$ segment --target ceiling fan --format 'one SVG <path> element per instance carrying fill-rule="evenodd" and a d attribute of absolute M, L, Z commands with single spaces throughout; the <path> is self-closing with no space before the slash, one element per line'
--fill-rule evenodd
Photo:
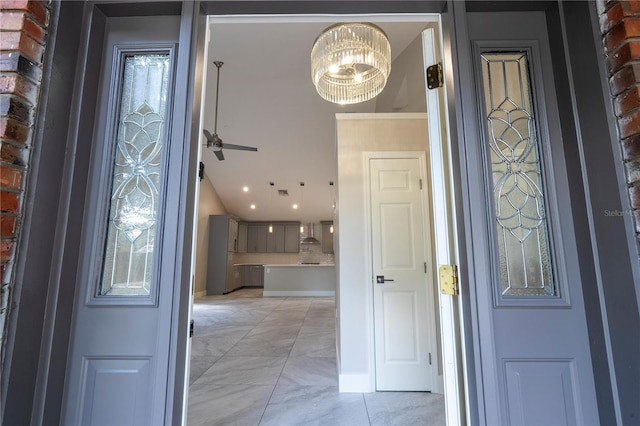
<path fill-rule="evenodd" d="M 218 104 L 219 96 L 219 91 L 220 69 L 223 64 L 221 61 L 213 61 L 214 64 L 217 68 L 216 104 L 215 119 L 213 136 L 207 129 L 203 129 L 203 132 L 207 140 L 206 145 L 207 147 L 212 149 L 218 160 L 224 160 L 224 156 L 221 149 L 230 149 L 250 151 L 257 151 L 257 148 L 253 147 L 223 143 L 222 139 L 218 136 L 217 131 Z"/>

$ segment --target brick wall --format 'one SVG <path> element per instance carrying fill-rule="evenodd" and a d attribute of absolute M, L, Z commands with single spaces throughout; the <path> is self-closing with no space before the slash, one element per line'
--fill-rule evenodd
<path fill-rule="evenodd" d="M 14 282 L 13 265 L 15 261 L 17 242 L 20 232 L 25 194 L 25 183 L 29 170 L 30 152 L 32 148 L 32 133 L 42 72 L 42 65 L 46 33 L 49 17 L 49 1 L 0 0 L 0 232 L 0 277 L 2 288 L 1 295 L 0 330 L 1 334 L 2 360 L 4 359 L 5 323 L 11 301 L 11 292 Z"/>
<path fill-rule="evenodd" d="M 633 215 L 635 222 L 636 239 L 640 251 L 640 0 L 623 1 L 611 0 L 597 0 L 600 25 L 609 73 L 609 83 L 614 104 L 625 167 L 628 192 L 631 201 L 632 211 L 622 213 Z"/>

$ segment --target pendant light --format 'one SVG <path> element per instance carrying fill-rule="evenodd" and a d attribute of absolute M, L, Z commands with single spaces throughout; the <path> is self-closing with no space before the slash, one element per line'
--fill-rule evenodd
<path fill-rule="evenodd" d="M 373 98 L 379 94 L 385 86 L 391 70 L 391 50 L 389 41 L 383 30 L 371 23 L 340 23 L 329 27 L 315 40 L 311 54 L 312 80 L 319 95 L 325 100 L 339 104 L 351 104 L 363 102 Z"/>

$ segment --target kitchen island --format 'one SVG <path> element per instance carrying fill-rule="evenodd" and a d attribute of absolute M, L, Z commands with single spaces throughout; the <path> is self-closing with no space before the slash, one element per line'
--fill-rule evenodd
<path fill-rule="evenodd" d="M 334 264 L 273 264 L 269 265 L 264 265 L 264 289 L 263 296 L 335 296 L 336 284 L 336 272 Z"/>

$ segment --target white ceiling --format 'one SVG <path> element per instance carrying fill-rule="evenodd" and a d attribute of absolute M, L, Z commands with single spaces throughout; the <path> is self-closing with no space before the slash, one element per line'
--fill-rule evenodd
<path fill-rule="evenodd" d="M 309 55 L 315 38 L 332 23 L 349 20 L 358 20 L 376 23 L 386 32 L 390 40 L 394 58 L 421 33 L 425 26 L 425 16 L 420 16 L 418 22 L 397 22 L 399 17 L 323 17 L 311 18 L 270 18 L 271 22 L 264 18 L 210 18 L 210 42 L 207 48 L 204 91 L 203 127 L 213 132 L 214 124 L 216 85 L 216 68 L 212 61 L 223 61 L 220 77 L 218 132 L 224 143 L 255 146 L 258 152 L 223 149 L 225 161 L 218 161 L 213 152 L 203 145 L 201 158 L 206 172 L 228 212 L 248 221 L 288 221 L 315 222 L 332 219 L 336 187 L 328 183 L 336 180 L 335 127 L 335 113 L 375 111 L 375 100 L 353 106 L 339 106 L 323 100 L 316 92 L 311 80 Z M 288 189 L 289 197 L 278 196 L 277 189 Z M 296 211 L 291 207 L 294 203 L 300 205 Z M 241 191 L 244 186 L 250 187 L 248 192 Z M 255 211 L 249 207 L 255 203 Z"/>

